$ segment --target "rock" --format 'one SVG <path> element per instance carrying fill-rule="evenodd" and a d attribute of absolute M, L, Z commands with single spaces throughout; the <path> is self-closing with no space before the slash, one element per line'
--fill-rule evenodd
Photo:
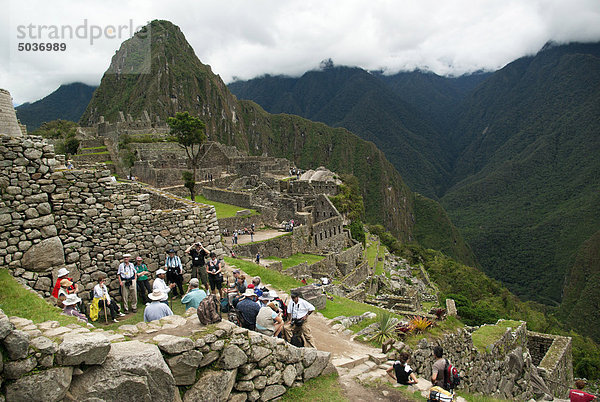
<path fill-rule="evenodd" d="M 238 346 L 234 345 L 229 345 L 223 350 L 219 363 L 220 367 L 227 369 L 231 369 L 236 368 L 246 363 L 248 359 L 246 355 Z"/>
<path fill-rule="evenodd" d="M 254 383 L 251 381 L 239 381 L 235 383 L 235 389 L 238 391 L 250 392 L 250 391 L 254 390 Z"/>
<path fill-rule="evenodd" d="M 286 392 L 286 388 L 284 386 L 280 385 L 272 385 L 267 387 L 266 387 L 262 393 L 261 394 L 261 400 L 264 401 L 268 401 L 276 398 L 282 395 Z"/>
<path fill-rule="evenodd" d="M 304 350 L 304 352 L 303 363 L 305 367 L 311 366 L 317 356 L 317 350 L 315 349 L 309 348 Z"/>
<path fill-rule="evenodd" d="M 172 400 L 176 388 L 174 379 L 157 346 L 137 341 L 129 341 L 112 344 L 110 352 L 101 366 L 95 366 L 88 369 L 82 375 L 74 377 L 70 389 L 73 401 L 88 400 L 123 401 L 134 401 L 145 400 L 168 401 Z"/>
<path fill-rule="evenodd" d="M 284 384 L 288 387 L 292 386 L 293 383 L 296 377 L 297 372 L 295 366 L 293 365 L 288 365 L 283 372 L 283 380 Z"/>
<path fill-rule="evenodd" d="M 202 359 L 199 365 L 201 367 L 207 366 L 219 358 L 219 352 L 215 351 L 211 351 L 207 353 L 206 353 Z"/>
<path fill-rule="evenodd" d="M 14 380 L 19 378 L 25 374 L 31 371 L 36 367 L 37 363 L 35 357 L 31 357 L 21 360 L 9 361 L 4 364 L 4 370 L 2 374 L 6 379 Z"/>
<path fill-rule="evenodd" d="M 136 325 L 121 325 L 118 329 L 119 331 L 123 333 L 123 335 L 130 336 L 136 335 L 140 330 Z"/>
<path fill-rule="evenodd" d="M 267 378 L 267 384 L 270 385 L 276 384 L 281 382 L 282 380 L 282 373 L 281 371 L 277 371 L 271 375 Z"/>
<path fill-rule="evenodd" d="M 44 333 L 45 336 L 50 338 L 57 337 L 61 337 L 65 334 L 71 332 L 71 329 L 64 327 L 57 327 L 59 328 L 54 328 L 49 330 L 45 332 Z"/>
<path fill-rule="evenodd" d="M 247 400 L 251 402 L 253 402 L 259 400 L 260 396 L 260 395 L 259 391 L 255 389 L 255 390 L 247 394 Z"/>
<path fill-rule="evenodd" d="M 331 353 L 327 352 L 320 351 L 316 351 L 317 355 L 312 365 L 311 365 L 304 370 L 303 376 L 305 381 L 312 378 L 319 376 L 325 368 L 329 362 L 330 357 Z"/>
<path fill-rule="evenodd" d="M 256 377 L 253 381 L 255 389 L 261 390 L 265 388 L 267 384 L 267 377 L 263 375 Z"/>
<path fill-rule="evenodd" d="M 265 357 L 272 353 L 272 350 L 261 346 L 254 346 L 251 353 L 250 357 L 250 361 L 253 362 L 257 362 L 261 360 Z"/>
<path fill-rule="evenodd" d="M 175 380 L 176 385 L 180 386 L 183 385 L 191 385 L 195 382 L 196 376 L 196 371 L 202 361 L 203 355 L 202 353 L 196 350 L 191 350 L 180 355 L 167 359 L 166 361 Z"/>
<path fill-rule="evenodd" d="M 66 336 L 60 345 L 56 357 L 57 363 L 61 365 L 77 365 L 81 364 L 94 365 L 103 364 L 111 348 L 110 340 L 104 335 L 100 333 L 82 333 L 73 335 Z"/>
<path fill-rule="evenodd" d="M 219 371 L 207 370 L 201 374 L 198 380 L 184 395 L 183 402 L 208 401 L 220 402 L 227 401 L 232 390 L 236 379 L 237 369 L 233 370 L 223 370 Z"/>
<path fill-rule="evenodd" d="M 24 269 L 36 272 L 40 272 L 52 267 L 60 266 L 65 264 L 65 258 L 63 244 L 59 237 L 55 236 L 44 240 L 32 246 L 28 251 L 24 253 L 20 263 Z"/>
<path fill-rule="evenodd" d="M 22 402 L 52 402 L 61 401 L 65 396 L 71 384 L 73 367 L 60 367 L 47 370 L 31 375 L 23 377 L 13 383 L 6 386 L 6 397 L 8 401 Z"/>
<path fill-rule="evenodd" d="M 18 330 L 12 330 L 2 341 L 7 353 L 10 360 L 16 360 L 23 359 L 27 356 L 28 352 L 29 344 L 29 336 L 22 331 Z"/>
<path fill-rule="evenodd" d="M 229 402 L 244 402 L 247 400 L 247 396 L 246 393 L 242 392 L 238 393 L 231 393 L 229 398 L 228 401 Z"/>
<path fill-rule="evenodd" d="M 57 321 L 46 321 L 37 325 L 38 329 L 44 331 L 59 327 L 60 325 L 61 324 Z M 52 283 L 50 282 L 49 282 L 50 284 Z M 50 278 L 45 278 L 48 279 Z"/>
<path fill-rule="evenodd" d="M 166 353 L 173 355 L 188 351 L 194 349 L 194 342 L 188 338 L 175 336 L 171 335 L 162 334 L 154 337 L 153 341 L 157 342 L 158 346 L 160 350 Z"/>
<path fill-rule="evenodd" d="M 4 317 L 0 318 L 0 340 L 4 339 L 14 328 L 14 324 L 11 323 L 7 317 Z"/>
<path fill-rule="evenodd" d="M 48 338 L 43 336 L 38 337 L 34 338 L 30 341 L 30 346 L 36 350 L 43 354 L 52 354 L 56 353 L 58 349 L 58 345 L 54 342 Z"/>

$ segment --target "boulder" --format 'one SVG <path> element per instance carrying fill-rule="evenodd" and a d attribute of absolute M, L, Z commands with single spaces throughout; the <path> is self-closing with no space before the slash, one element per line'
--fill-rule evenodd
<path fill-rule="evenodd" d="M 70 390 L 73 401 L 88 400 L 121 401 L 147 400 L 172 401 L 176 387 L 174 379 L 157 346 L 137 341 L 129 341 L 112 344 L 111 349 L 103 364 L 89 368 L 81 375 L 74 377 Z"/>
<path fill-rule="evenodd" d="M 199 365 L 201 367 L 207 366 L 219 358 L 219 352 L 215 351 L 211 351 L 207 353 L 206 353 L 202 359 Z"/>
<path fill-rule="evenodd" d="M 291 387 L 296 377 L 297 371 L 294 365 L 288 365 L 283 372 L 283 380 L 284 384 L 288 387 Z"/>
<path fill-rule="evenodd" d="M 28 251 L 24 253 L 21 262 L 22 268 L 32 271 L 39 272 L 44 271 L 49 268 L 60 266 L 65 264 L 65 258 L 63 244 L 59 237 L 55 236 L 44 240 L 32 246 Z"/>
<path fill-rule="evenodd" d="M 222 402 L 227 401 L 232 390 L 236 379 L 237 369 L 232 370 L 223 370 L 219 371 L 207 370 L 201 374 L 198 380 L 184 395 L 183 402 L 207 401 Z"/>
<path fill-rule="evenodd" d="M 282 395 L 286 392 L 286 388 L 284 386 L 280 385 L 270 385 L 272 386 L 267 386 L 261 394 L 261 401 L 268 401 L 276 398 Z"/>
<path fill-rule="evenodd" d="M 58 345 L 54 342 L 48 338 L 43 336 L 39 336 L 34 338 L 30 341 L 30 346 L 39 352 L 43 354 L 52 354 L 56 353 L 58 349 Z"/>
<path fill-rule="evenodd" d="M 159 349 L 165 353 L 173 355 L 185 352 L 194 349 L 194 341 L 188 338 L 171 335 L 162 334 L 154 337 L 153 341 L 157 342 Z"/>
<path fill-rule="evenodd" d="M 252 351 L 250 357 L 250 361 L 253 362 L 257 362 L 261 360 L 265 357 L 272 353 L 272 350 L 261 346 L 254 346 L 253 348 L 252 346 Z"/>
<path fill-rule="evenodd" d="M 9 334 L 2 341 L 8 355 L 9 359 L 14 360 L 24 359 L 27 356 L 29 347 L 29 336 L 22 331 L 18 330 L 11 330 Z"/>
<path fill-rule="evenodd" d="M 329 362 L 330 357 L 331 353 L 330 352 L 316 351 L 317 355 L 314 361 L 310 366 L 305 368 L 303 375 L 305 381 L 315 377 L 319 376 L 325 368 Z"/>
<path fill-rule="evenodd" d="M 222 351 L 219 363 L 220 367 L 224 369 L 233 369 L 238 367 L 246 363 L 248 359 L 246 355 L 238 346 L 234 345 L 229 345 Z"/>
<path fill-rule="evenodd" d="M 111 348 L 110 340 L 104 335 L 100 333 L 82 333 L 78 334 L 66 336 L 60 345 L 56 357 L 57 363 L 63 365 L 78 365 L 83 363 L 89 365 L 93 365 L 102 364 L 105 360 Z"/>
<path fill-rule="evenodd" d="M 14 325 L 10 322 L 8 318 L 4 316 L 0 318 L 0 340 L 4 339 L 14 328 Z"/>
<path fill-rule="evenodd" d="M 73 367 L 59 367 L 47 370 L 31 375 L 23 377 L 12 383 L 6 386 L 6 397 L 8 401 L 22 402 L 54 402 L 63 400 L 71 383 Z"/>
<path fill-rule="evenodd" d="M 183 385 L 191 385 L 195 382 L 196 376 L 196 371 L 202 361 L 203 355 L 202 353 L 196 350 L 191 350 L 189 351 L 166 360 L 168 365 L 175 380 L 176 385 L 180 386 Z"/>
<path fill-rule="evenodd" d="M 36 367 L 37 363 L 35 357 L 31 357 L 22 360 L 10 361 L 6 362 L 4 366 L 4 370 L 2 374 L 6 379 L 17 379 L 27 373 L 31 371 Z"/>

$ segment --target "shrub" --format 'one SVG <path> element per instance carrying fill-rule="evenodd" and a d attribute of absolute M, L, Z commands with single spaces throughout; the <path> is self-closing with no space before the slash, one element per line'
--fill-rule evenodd
<path fill-rule="evenodd" d="M 395 320 L 390 313 L 386 312 L 381 314 L 379 322 L 379 328 L 375 334 L 370 338 L 370 341 L 374 341 L 379 344 L 383 344 L 387 339 L 393 338 L 395 327 Z"/>
<path fill-rule="evenodd" d="M 412 331 L 419 333 L 423 332 L 433 324 L 430 320 L 426 319 L 425 317 L 415 316 L 410 321 L 408 326 L 412 327 Z"/>

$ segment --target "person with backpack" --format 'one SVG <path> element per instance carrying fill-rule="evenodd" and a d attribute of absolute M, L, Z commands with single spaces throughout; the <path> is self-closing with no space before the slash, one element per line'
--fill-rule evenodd
<path fill-rule="evenodd" d="M 446 363 L 446 359 L 443 358 L 443 348 L 440 346 L 435 346 L 433 352 L 436 360 L 433 365 L 432 370 L 432 374 L 431 381 L 434 386 L 438 386 L 447 389 L 444 387 L 445 379 L 444 370 Z"/>
<path fill-rule="evenodd" d="M 410 385 L 418 383 L 418 380 L 412 369 L 408 364 L 410 356 L 407 352 L 401 352 L 399 358 L 399 360 L 394 362 L 393 366 L 386 370 L 387 374 L 395 380 L 399 384 L 406 385 Z"/>
<path fill-rule="evenodd" d="M 300 297 L 300 293 L 296 291 L 291 291 L 291 301 L 287 308 L 289 322 L 284 328 L 286 339 L 291 343 L 293 337 L 296 336 L 303 340 L 303 345 L 314 348 L 316 348 L 314 339 L 312 336 L 307 320 L 310 315 L 315 311 L 315 307 L 312 304 Z"/>
<path fill-rule="evenodd" d="M 443 348 L 440 346 L 435 346 L 433 352 L 434 356 L 436 360 L 433 365 L 432 370 L 432 375 L 431 379 L 434 386 L 430 389 L 429 401 L 452 401 L 454 396 L 453 391 L 460 382 L 460 378 L 457 369 L 453 367 L 447 359 L 443 358 Z"/>

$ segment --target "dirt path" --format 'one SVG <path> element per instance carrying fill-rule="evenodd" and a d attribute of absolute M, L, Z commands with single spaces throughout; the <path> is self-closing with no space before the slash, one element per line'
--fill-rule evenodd
<path fill-rule="evenodd" d="M 264 230 L 256 231 L 253 237 L 254 242 L 270 239 L 287 233 L 283 231 L 272 229 Z M 242 244 L 251 243 L 251 236 L 248 234 L 239 234 L 238 237 L 238 244 Z M 231 234 L 224 239 L 226 245 L 231 246 L 232 244 L 232 239 Z"/>

